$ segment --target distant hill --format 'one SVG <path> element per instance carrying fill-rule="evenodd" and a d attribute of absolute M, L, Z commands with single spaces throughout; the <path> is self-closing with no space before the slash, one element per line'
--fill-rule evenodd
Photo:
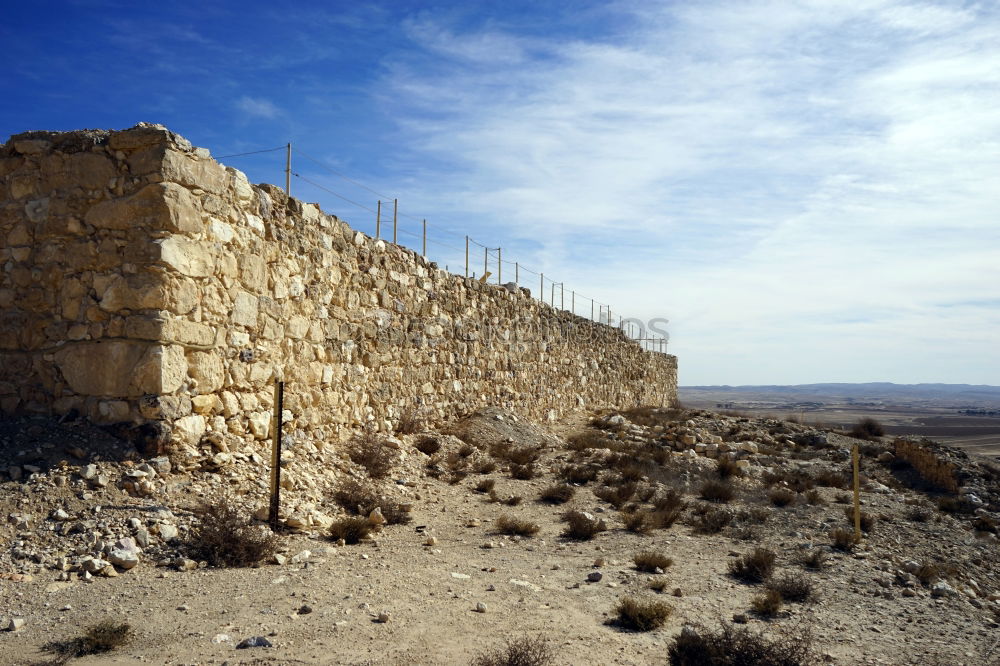
<path fill-rule="evenodd" d="M 847 401 L 916 402 L 932 401 L 931 402 L 969 405 L 1000 404 L 1000 386 L 984 385 L 932 383 L 914 384 L 896 384 L 888 382 L 873 382 L 869 383 L 822 383 L 795 385 L 699 386 L 683 386 L 678 388 L 681 399 L 685 397 L 724 400 L 779 400 L 786 401 L 818 399 Z"/>

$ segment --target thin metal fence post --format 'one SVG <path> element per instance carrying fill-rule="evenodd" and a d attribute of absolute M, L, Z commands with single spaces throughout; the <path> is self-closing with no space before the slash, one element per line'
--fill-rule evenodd
<path fill-rule="evenodd" d="M 498 274 L 497 272 L 498 280 L 498 284 L 502 284 L 502 257 L 501 253 L 503 248 L 498 247 L 497 250 L 498 255 L 497 258 L 497 262 Z"/>
<path fill-rule="evenodd" d="M 560 309 L 561 309 L 565 310 L 564 303 L 564 283 L 560 283 L 560 293 L 561 299 L 560 304 L 561 302 Z"/>
<path fill-rule="evenodd" d="M 271 492 L 269 510 L 269 522 L 273 531 L 278 529 L 280 502 L 281 449 L 282 443 L 283 388 L 284 382 L 276 379 L 274 390 L 273 444 L 272 449 Z"/>
<path fill-rule="evenodd" d="M 554 309 L 554 290 L 556 285 L 553 281 L 551 286 L 550 293 L 550 304 Z"/>
<path fill-rule="evenodd" d="M 469 276 L 469 237 L 467 234 L 465 237 L 465 277 L 468 278 Z"/>
<path fill-rule="evenodd" d="M 398 203 L 398 199 L 394 199 L 393 218 L 393 243 L 397 245 L 397 221 Z"/>
<path fill-rule="evenodd" d="M 590 320 L 594 322 L 594 300 L 590 298 L 591 302 L 591 307 Z"/>
<path fill-rule="evenodd" d="M 291 144 L 290 142 L 286 144 L 286 158 L 285 181 L 285 190 L 286 196 L 290 197 L 290 187 L 291 165 Z"/>
<path fill-rule="evenodd" d="M 380 239 L 380 223 L 381 203 L 380 199 L 377 204 L 376 229 L 376 239 Z"/>
<path fill-rule="evenodd" d="M 519 286 L 519 263 L 515 261 L 515 284 Z"/>
<path fill-rule="evenodd" d="M 540 273 L 540 283 L 539 298 L 542 303 L 544 303 L 544 273 Z"/>
<path fill-rule="evenodd" d="M 423 228 L 422 237 L 422 256 L 426 259 L 427 253 L 427 226 L 426 219 L 422 219 L 422 230 Z"/>
<path fill-rule="evenodd" d="M 575 291 L 574 289 L 571 293 L 571 308 L 574 315 L 575 315 Z"/>
<path fill-rule="evenodd" d="M 488 249 L 484 247 L 484 269 L 483 273 L 484 279 L 488 281 L 486 275 L 488 271 Z"/>

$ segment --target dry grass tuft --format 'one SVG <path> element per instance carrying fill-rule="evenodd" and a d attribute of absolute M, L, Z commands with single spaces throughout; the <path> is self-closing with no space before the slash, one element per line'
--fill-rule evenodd
<path fill-rule="evenodd" d="M 619 600 L 615 608 L 616 618 L 615 623 L 622 628 L 634 631 L 649 631 L 664 625 L 674 609 L 666 603 L 654 600 L 642 600 L 628 596 Z"/>
<path fill-rule="evenodd" d="M 777 591 L 773 589 L 768 589 L 763 592 L 752 599 L 751 604 L 752 608 L 760 617 L 771 618 L 777 615 L 780 611 L 783 604 L 782 595 Z"/>
<path fill-rule="evenodd" d="M 372 479 L 382 479 L 387 477 L 391 471 L 397 457 L 397 451 L 388 445 L 386 441 L 376 433 L 369 431 L 365 431 L 354 436 L 348 445 L 347 450 L 350 460 L 356 464 L 364 468 Z"/>
<path fill-rule="evenodd" d="M 596 479 L 599 473 L 599 468 L 595 465 L 587 463 L 579 464 L 568 464 L 561 467 L 558 473 L 559 477 L 568 483 L 583 485 Z"/>
<path fill-rule="evenodd" d="M 238 507 L 227 495 L 215 501 L 203 503 L 197 510 L 199 521 L 190 534 L 188 544 L 191 555 L 197 559 L 203 559 L 215 566 L 242 567 L 253 566 L 274 556 L 282 540 L 268 528 L 254 524 L 252 517 Z"/>
<path fill-rule="evenodd" d="M 799 563 L 805 568 L 816 571 L 822 570 L 825 566 L 828 560 L 828 555 L 826 551 L 819 548 L 815 548 L 804 552 L 799 557 Z"/>
<path fill-rule="evenodd" d="M 513 479 L 518 480 L 531 480 L 537 476 L 537 470 L 534 464 L 512 464 L 510 467 L 510 474 Z"/>
<path fill-rule="evenodd" d="M 913 575 L 925 586 L 929 585 L 937 580 L 940 576 L 940 569 L 936 564 L 926 562 L 921 564 L 913 571 Z"/>
<path fill-rule="evenodd" d="M 508 514 L 503 514 L 495 522 L 495 529 L 500 533 L 508 535 L 531 536 L 537 533 L 540 529 L 540 525 L 531 521 L 517 518 Z"/>
<path fill-rule="evenodd" d="M 576 491 L 574 487 L 566 484 L 559 484 L 558 483 L 549 486 L 543 490 L 540 496 L 541 501 L 552 504 L 563 504 L 571 500 L 574 496 Z"/>
<path fill-rule="evenodd" d="M 830 537 L 834 548 L 844 552 L 852 552 L 857 544 L 854 531 L 841 528 L 836 528 L 830 532 Z"/>
<path fill-rule="evenodd" d="M 470 666 L 548 666 L 554 663 L 554 654 L 546 641 L 540 638 L 531 638 L 525 637 L 518 639 L 510 639 L 502 646 L 493 648 L 477 656 L 470 662 Z"/>
<path fill-rule="evenodd" d="M 822 495 L 819 490 L 814 488 L 807 491 L 804 496 L 807 502 L 811 505 L 822 505 L 826 503 Z"/>
<path fill-rule="evenodd" d="M 90 655 L 107 653 L 125 645 L 133 638 L 134 632 L 128 623 L 116 623 L 108 619 L 86 629 L 83 636 L 65 641 L 53 641 L 46 644 L 42 647 L 43 652 L 54 653 L 56 657 L 52 663 L 63 664 L 72 659 Z"/>
<path fill-rule="evenodd" d="M 859 420 L 852 428 L 849 433 L 851 437 L 867 440 L 876 440 L 885 435 L 885 430 L 881 423 L 871 417 L 867 417 Z"/>
<path fill-rule="evenodd" d="M 723 503 L 727 503 L 735 497 L 735 492 L 732 486 L 727 482 L 712 480 L 708 480 L 703 483 L 699 490 L 700 496 L 704 499 L 708 501 Z"/>
<path fill-rule="evenodd" d="M 832 470 L 822 470 L 814 477 L 817 484 L 824 487 L 828 487 L 840 489 L 844 489 L 848 487 L 849 481 L 845 473 Z"/>
<path fill-rule="evenodd" d="M 424 420 L 421 410 L 417 407 L 413 407 L 402 412 L 395 426 L 395 432 L 398 434 L 413 434 L 418 432 L 424 428 Z"/>
<path fill-rule="evenodd" d="M 479 481 L 474 488 L 476 492 L 487 494 L 494 491 L 496 480 L 491 478 L 487 478 Z"/>
<path fill-rule="evenodd" d="M 564 514 L 562 519 L 567 525 L 563 533 L 567 538 L 578 540 L 590 540 L 597 534 L 607 530 L 607 526 L 604 521 L 584 512 L 578 511 L 569 511 Z"/>
<path fill-rule="evenodd" d="M 373 530 L 373 527 L 365 517 L 357 516 L 353 516 L 334 521 L 331 525 L 329 531 L 329 537 L 335 540 L 343 539 L 346 544 L 356 544 L 368 537 Z"/>
<path fill-rule="evenodd" d="M 669 557 L 662 554 L 650 551 L 646 551 L 637 554 L 633 557 L 633 561 L 637 570 L 649 573 L 655 573 L 657 569 L 665 570 L 673 564 L 673 560 Z"/>
<path fill-rule="evenodd" d="M 763 634 L 720 621 L 718 630 L 712 631 L 702 626 L 686 627 L 668 648 L 669 666 L 805 666 L 817 663 L 811 646 L 812 638 L 808 631 L 796 632 L 783 631 L 778 637 L 772 639 Z"/>
<path fill-rule="evenodd" d="M 711 507 L 700 507 L 695 513 L 692 520 L 692 525 L 696 532 L 703 534 L 715 534 L 720 532 L 733 521 L 733 514 L 729 511 L 721 508 Z"/>
<path fill-rule="evenodd" d="M 873 531 L 876 521 L 875 517 L 871 514 L 862 510 L 860 513 L 860 524 L 861 530 L 865 533 L 869 533 Z M 853 527 L 854 523 L 854 508 L 849 506 L 844 508 L 844 514 L 850 525 Z"/>
<path fill-rule="evenodd" d="M 771 550 L 763 548 L 756 548 L 753 552 L 744 555 L 729 563 L 728 569 L 732 576 L 746 583 L 761 583 L 769 579 L 772 575 L 776 558 L 776 554 Z"/>
<path fill-rule="evenodd" d="M 791 504 L 795 501 L 797 493 L 787 488 L 775 488 L 768 492 L 768 497 L 773 505 L 780 507 L 784 507 Z"/>
<path fill-rule="evenodd" d="M 649 589 L 659 593 L 663 593 L 667 589 L 668 585 L 668 581 L 664 578 L 657 578 L 650 581 L 648 585 Z"/>
<path fill-rule="evenodd" d="M 333 496 L 333 501 L 351 514 L 364 516 L 368 516 L 375 508 L 380 508 L 383 516 L 388 524 L 406 524 L 411 522 L 412 518 L 409 512 L 403 510 L 401 503 L 388 497 L 382 495 L 373 487 L 353 479 L 349 479 L 341 483 Z"/>
<path fill-rule="evenodd" d="M 802 603 L 806 602 L 814 598 L 814 587 L 811 581 L 801 575 L 785 574 L 779 578 L 775 578 L 767 582 L 767 589 L 776 591 L 780 596 L 783 601 Z"/>

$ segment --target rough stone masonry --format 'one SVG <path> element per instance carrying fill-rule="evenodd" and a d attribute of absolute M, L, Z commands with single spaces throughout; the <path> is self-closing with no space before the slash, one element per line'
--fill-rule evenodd
<path fill-rule="evenodd" d="M 153 427 L 162 444 L 193 449 L 210 442 L 233 450 L 269 436 L 274 378 L 285 379 L 285 428 L 290 437 L 326 443 L 365 423 L 386 431 L 407 410 L 418 409 L 431 420 L 445 419 L 490 404 L 541 419 L 585 406 L 669 405 L 676 401 L 676 357 L 642 350 L 619 330 L 549 307 L 514 285 L 489 285 L 446 272 L 411 250 L 355 232 L 344 222 L 269 185 L 252 186 L 242 172 L 219 164 L 204 150 L 159 125 L 142 124 L 124 131 L 29 132 L 13 136 L 0 150 L 0 407 L 4 413 L 76 413 L 98 423 Z"/>

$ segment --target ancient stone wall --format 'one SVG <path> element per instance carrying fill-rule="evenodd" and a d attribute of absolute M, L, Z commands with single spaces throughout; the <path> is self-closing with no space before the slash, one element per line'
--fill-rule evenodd
<path fill-rule="evenodd" d="M 218 164 L 206 152 L 160 126 L 141 125 L 126 131 L 32 132 L 12 137 L 0 150 L 0 406 L 5 413 L 77 411 L 96 422 L 164 423 L 174 444 L 193 447 L 210 440 L 223 449 L 268 436 L 274 377 L 285 379 L 285 428 L 292 438 L 335 441 L 343 430 L 368 423 L 388 430 L 403 412 L 416 408 L 436 421 L 486 405 L 503 406 L 537 419 L 580 407 L 670 404 L 676 400 L 676 357 L 641 350 L 618 330 L 544 305 L 516 286 L 486 285 L 445 271 L 406 248 L 373 239 L 272 186 L 251 186 L 241 172 Z"/>

